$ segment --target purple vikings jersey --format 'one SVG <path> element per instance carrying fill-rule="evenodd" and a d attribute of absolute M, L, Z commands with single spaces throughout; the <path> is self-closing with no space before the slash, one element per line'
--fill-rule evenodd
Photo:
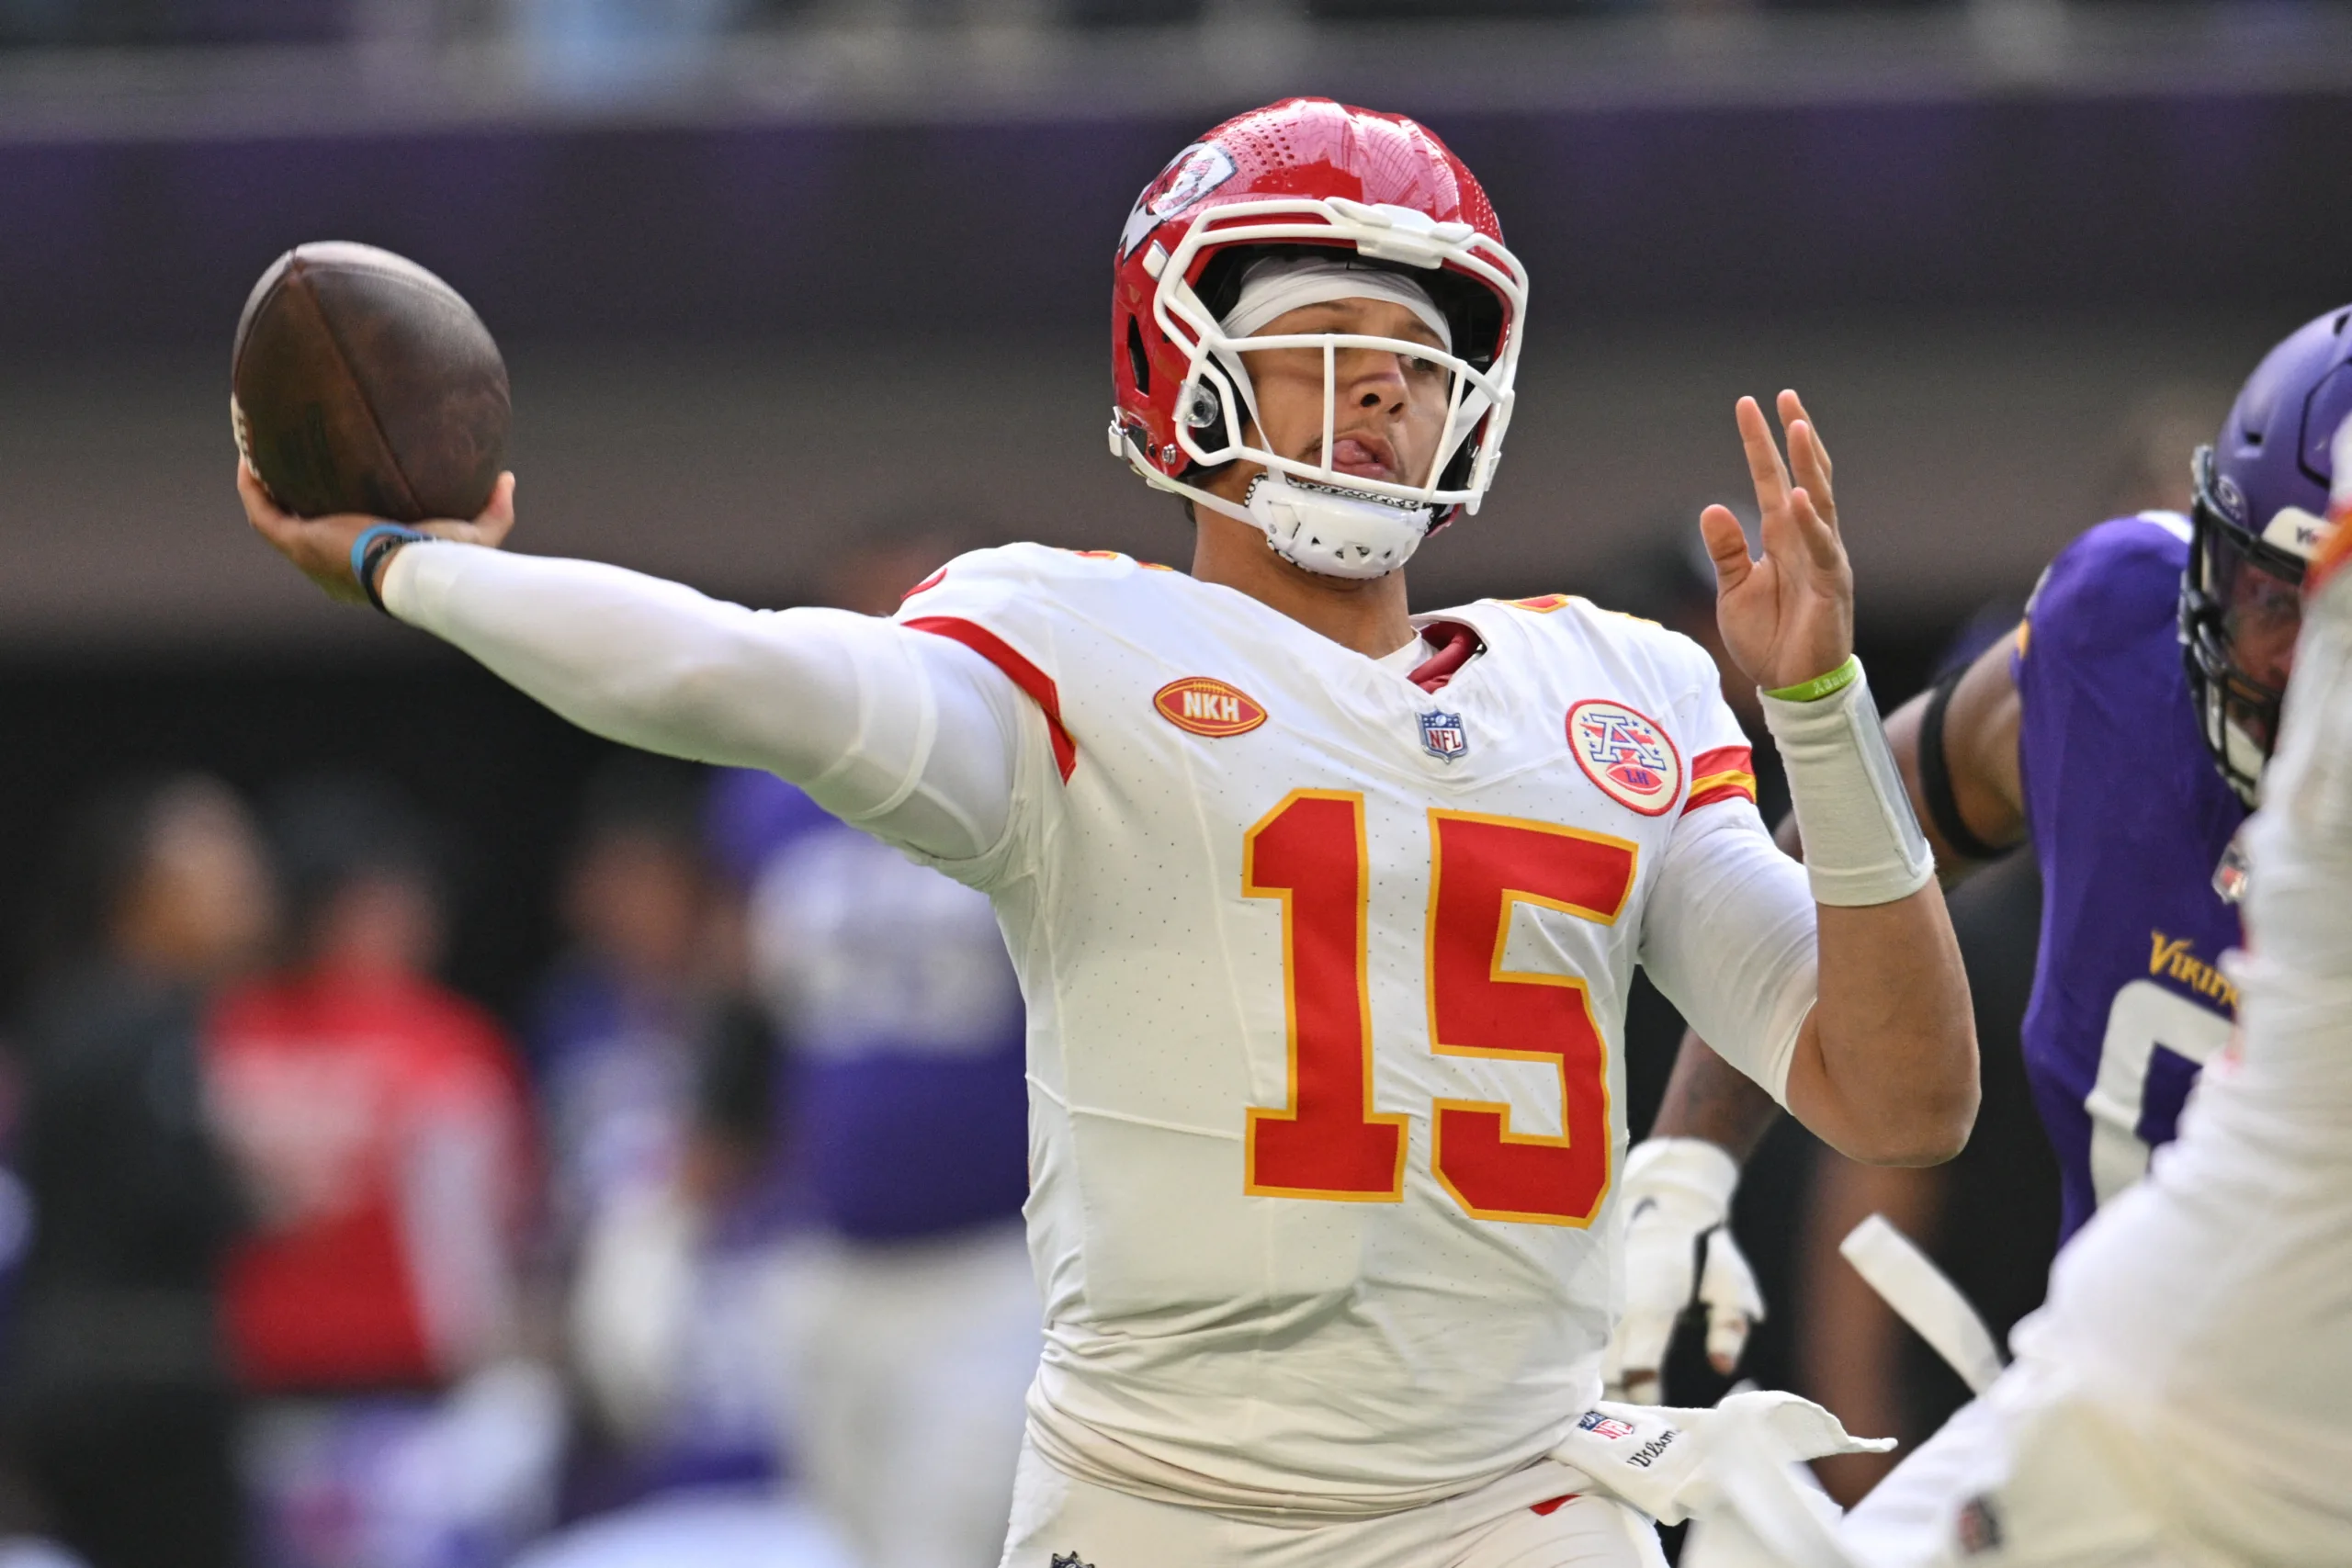
<path fill-rule="evenodd" d="M 721 854 L 751 889 L 748 935 L 756 976 L 790 1043 L 788 1138 L 822 1223 L 838 1234 L 862 1242 L 914 1239 L 1018 1214 L 1027 1193 L 1025 1018 L 1016 979 L 989 899 L 827 815 L 798 790 L 768 773 L 722 772 L 713 795 L 713 829 Z"/>
<path fill-rule="evenodd" d="M 2023 1027 L 2023 1051 L 2038 1107 L 2061 1166 L 2064 1191 L 2062 1240 L 2145 1171 L 2151 1148 L 2173 1139 L 2181 1110 L 2201 1066 L 2229 1038 L 2237 994 L 2219 970 L 2222 954 L 2240 942 L 2238 912 L 2213 891 L 2213 872 L 2247 811 L 2221 777 L 2197 729 L 2176 631 L 2176 604 L 2190 535 L 2185 519 L 2155 512 L 2106 522 L 2084 534 L 2052 561 L 2030 602 L 2013 669 L 2023 703 L 2019 749 L 2030 830 L 2046 885 L 2036 981 Z"/>

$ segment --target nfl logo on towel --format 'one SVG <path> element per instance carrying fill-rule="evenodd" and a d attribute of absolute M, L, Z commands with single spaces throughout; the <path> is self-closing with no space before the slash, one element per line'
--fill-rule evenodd
<path fill-rule="evenodd" d="M 1608 1439 L 1620 1439 L 1634 1435 L 1634 1427 L 1623 1420 L 1609 1416 L 1598 1410 L 1586 1412 L 1577 1422 L 1579 1428 Z"/>
<path fill-rule="evenodd" d="M 1449 763 L 1464 755 L 1467 749 L 1466 733 L 1460 715 L 1434 711 L 1419 716 L 1419 721 L 1423 747 L 1431 755 Z"/>

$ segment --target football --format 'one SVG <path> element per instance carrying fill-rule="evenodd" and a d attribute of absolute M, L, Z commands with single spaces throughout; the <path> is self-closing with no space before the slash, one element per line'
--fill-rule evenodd
<path fill-rule="evenodd" d="M 481 319 L 460 295 L 428 270 L 392 253 L 356 243 L 304 243 L 278 257 L 251 291 L 237 328 L 232 361 L 232 411 L 237 446 L 281 507 L 301 516 L 361 512 L 398 522 L 475 517 L 487 502 L 504 462 L 511 412 L 508 376 L 499 350 Z"/>

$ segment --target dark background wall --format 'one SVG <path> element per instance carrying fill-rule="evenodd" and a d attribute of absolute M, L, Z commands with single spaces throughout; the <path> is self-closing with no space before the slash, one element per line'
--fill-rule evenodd
<path fill-rule="evenodd" d="M 986 329 L 1061 339 L 1096 326 L 1110 243 L 1136 192 L 1197 130 L 1250 98 L 1185 113 L 991 123 L 508 128 L 0 145 L 10 222 L 0 228 L 0 340 L 17 344 L 217 343 L 260 266 L 288 244 L 333 233 L 401 249 L 458 280 L 487 318 L 514 339 L 818 335 L 861 344 Z M 1496 111 L 1386 104 L 1425 114 L 1487 183 L 1553 322 L 1829 311 L 2315 310 L 2343 288 L 2352 214 L 2324 196 L 2352 139 L 2352 93 L 2287 91 Z"/>

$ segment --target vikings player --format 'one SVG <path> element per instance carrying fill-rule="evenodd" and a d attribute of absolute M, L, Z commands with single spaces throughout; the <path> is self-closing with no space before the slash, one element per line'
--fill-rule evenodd
<path fill-rule="evenodd" d="M 1685 1568 L 2338 1568 L 2352 1553 L 2352 908 L 2343 896 L 2352 873 L 2352 418 L 2332 440 L 2335 526 L 2313 560 L 2277 753 L 2262 770 L 2262 805 L 2242 832 L 2246 946 L 2226 966 L 2244 994 L 2238 1030 L 2211 1064 L 2178 1138 L 2132 1190 L 2102 1206 L 2055 1263 L 2048 1303 L 2016 1331 L 2017 1361 L 1842 1521 L 1804 1491 L 1770 1435 L 1720 1424 L 1696 1444 L 1710 1488 Z"/>
<path fill-rule="evenodd" d="M 1890 717 L 1887 730 L 1947 882 L 2031 838 L 2047 888 L 2035 986 L 2022 1036 L 2029 1077 L 2063 1173 L 2063 1240 L 2147 1169 L 2151 1149 L 2170 1140 L 2200 1068 L 2228 1040 L 2239 994 L 2219 960 L 2240 941 L 2238 829 L 2257 797 L 2292 660 L 2304 567 L 2326 538 L 2332 437 L 2352 410 L 2352 306 L 2315 318 L 2274 347 L 2245 384 L 2212 446 L 2196 452 L 2192 513 L 2148 513 L 2105 522 L 2079 537 L 2049 566 L 2016 633 Z M 1737 1164 L 1777 1111 L 1694 1037 L 1687 1041 L 1652 1136 L 1629 1156 L 1629 1309 L 1612 1349 L 1612 1383 L 1649 1397 L 1675 1315 L 1691 1296 L 1694 1245 L 1734 1258 L 1724 1225 Z"/>
<path fill-rule="evenodd" d="M 1004 1560 L 1009 1568 L 1658 1566 L 1635 1422 L 1592 1406 L 1617 1299 L 1623 1013 L 1634 965 L 1822 1136 L 1860 1155 L 1948 1155 L 1973 1119 L 1975 1052 L 1963 977 L 1940 893 L 1850 647 L 1852 586 L 1821 442 L 1792 392 L 1779 400 L 1789 460 L 1752 399 L 1737 409 L 1766 552 L 1755 559 L 1728 508 L 1703 513 L 1725 643 L 1764 697 L 1811 852 L 1803 868 L 1774 848 L 1755 812 L 1747 747 L 1711 658 L 1686 638 L 1558 593 L 1410 616 L 1402 567 L 1428 533 L 1483 499 L 1513 401 L 1528 281 L 1470 171 L 1419 124 L 1321 100 L 1294 99 L 1238 117 L 1180 152 L 1134 207 L 1114 255 L 1113 451 L 1194 516 L 1193 573 L 1025 544 L 965 554 L 920 586 L 891 621 L 808 610 L 761 615 L 610 567 L 505 555 L 512 487 L 447 544 L 361 517 L 291 518 L 241 473 L 250 520 L 315 580 L 435 632 L 574 720 L 635 744 L 775 771 L 845 820 L 990 897 L 1026 1003 L 1031 1191 L 1024 1213 L 1046 1319 Z M 1805 1412 L 1810 1453 L 1850 1450 L 1825 1412 Z"/>

